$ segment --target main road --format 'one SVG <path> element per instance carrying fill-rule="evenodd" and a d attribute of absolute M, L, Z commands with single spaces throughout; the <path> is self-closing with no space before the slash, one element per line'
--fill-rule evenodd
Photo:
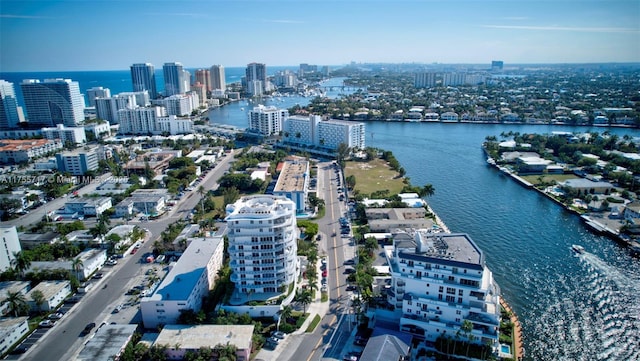
<path fill-rule="evenodd" d="M 318 164 L 318 183 L 319 197 L 325 200 L 326 213 L 324 218 L 318 220 L 319 233 L 325 235 L 319 253 L 327 255 L 328 282 L 330 307 L 327 313 L 313 333 L 306 335 L 289 360 L 320 360 L 323 356 L 341 359 L 345 344 L 351 330 L 349 321 L 350 293 L 345 290 L 346 284 L 346 277 L 344 269 L 345 254 L 349 255 L 355 252 L 347 237 L 341 237 L 339 218 L 345 215 L 346 209 L 345 202 L 339 200 L 338 189 L 344 186 L 343 181 L 338 188 L 337 179 L 343 180 L 342 173 L 334 171 L 334 162 L 324 162 Z"/>
<path fill-rule="evenodd" d="M 94 322 L 99 326 L 106 319 L 113 309 L 120 296 L 126 291 L 127 283 L 140 272 L 140 259 L 141 255 L 152 251 L 153 242 L 167 227 L 171 223 L 189 214 L 199 200 L 196 190 L 187 193 L 169 214 L 152 221 L 139 223 L 139 226 L 147 230 L 146 241 L 134 256 L 127 255 L 109 272 L 105 271 L 105 276 L 97 283 L 95 288 L 91 290 L 48 332 L 20 359 L 27 360 L 70 360 L 78 351 L 90 336 L 81 337 L 80 333 L 88 323 Z M 217 181 L 230 167 L 233 159 L 238 150 L 221 158 L 215 168 L 208 172 L 202 182 L 202 186 L 208 190 L 217 188 Z M 81 190 L 80 194 L 85 194 L 88 190 Z"/>

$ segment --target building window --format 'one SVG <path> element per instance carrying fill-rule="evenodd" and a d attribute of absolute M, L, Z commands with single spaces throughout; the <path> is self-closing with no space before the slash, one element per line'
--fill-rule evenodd
<path fill-rule="evenodd" d="M 460 296 L 463 296 L 463 291 L 461 288 L 458 292 L 459 297 Z"/>
<path fill-rule="evenodd" d="M 461 303 L 463 302 L 463 298 L 461 297 L 458 298 L 458 303 L 462 304 Z"/>

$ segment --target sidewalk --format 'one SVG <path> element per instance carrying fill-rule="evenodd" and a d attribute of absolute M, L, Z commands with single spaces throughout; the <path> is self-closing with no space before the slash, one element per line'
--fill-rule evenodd
<path fill-rule="evenodd" d="M 290 360 L 305 336 L 307 329 L 317 314 L 322 318 L 323 318 L 329 310 L 329 301 L 321 302 L 321 294 L 320 290 L 321 286 L 321 277 L 317 278 L 318 288 L 316 291 L 316 297 L 307 307 L 307 312 L 309 315 L 305 321 L 299 329 L 288 335 L 278 345 L 274 350 L 268 350 L 264 348 L 259 351 L 254 360 L 275 361 Z M 319 261 L 316 265 L 319 276 L 321 274 L 320 263 Z"/>

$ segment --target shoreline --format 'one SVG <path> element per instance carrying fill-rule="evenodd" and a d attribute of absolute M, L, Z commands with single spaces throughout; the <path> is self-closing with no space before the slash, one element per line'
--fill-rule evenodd
<path fill-rule="evenodd" d="M 525 350 L 522 344 L 522 327 L 517 315 L 512 309 L 506 300 L 502 297 L 500 297 L 500 304 L 506 311 L 510 313 L 510 320 L 513 325 L 513 343 L 514 351 L 513 349 L 514 360 L 522 360 L 525 355 Z"/>
<path fill-rule="evenodd" d="M 589 214 L 583 214 L 567 206 L 563 203 L 543 190 L 537 188 L 532 184 L 506 168 L 498 165 L 488 154 L 483 145 L 483 150 L 487 158 L 487 164 L 497 169 L 502 173 L 507 175 L 513 179 L 519 184 L 526 188 L 534 190 L 559 205 L 565 210 L 575 215 L 579 216 L 585 227 L 594 233 L 604 235 L 616 242 L 623 245 L 632 252 L 632 255 L 640 255 L 640 243 L 634 240 L 624 237 L 619 230 L 612 229 L 605 224 L 598 222 L 596 218 Z"/>

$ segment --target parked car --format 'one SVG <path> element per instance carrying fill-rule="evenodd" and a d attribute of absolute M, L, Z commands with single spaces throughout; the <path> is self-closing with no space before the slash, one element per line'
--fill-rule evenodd
<path fill-rule="evenodd" d="M 54 322 L 49 319 L 41 321 L 38 325 L 39 327 L 48 328 L 49 328 L 54 326 Z"/>
<path fill-rule="evenodd" d="M 356 262 L 352 259 L 349 259 L 344 261 L 344 265 L 354 265 L 355 263 Z"/>
<path fill-rule="evenodd" d="M 347 285 L 346 290 L 347 291 L 354 291 L 356 290 L 356 286 L 354 285 Z"/>
<path fill-rule="evenodd" d="M 103 276 L 103 273 L 97 273 L 91 278 L 95 279 L 99 279 L 103 278 L 104 274 Z"/>
<path fill-rule="evenodd" d="M 123 306 L 124 305 L 120 304 L 116 306 L 113 312 L 115 313 L 119 313 L 122 310 Z"/>
<path fill-rule="evenodd" d="M 14 349 L 9 353 L 12 355 L 16 355 L 23 354 L 27 351 L 27 347 L 24 346 L 20 346 Z"/>
<path fill-rule="evenodd" d="M 346 274 L 350 274 L 355 273 L 355 269 L 350 267 L 346 267 L 344 273 Z"/>
<path fill-rule="evenodd" d="M 326 269 L 322 271 L 322 277 L 327 277 L 328 273 Z"/>
<path fill-rule="evenodd" d="M 275 331 L 272 333 L 272 337 L 278 339 L 284 339 L 286 335 L 284 332 L 280 331 Z"/>
<path fill-rule="evenodd" d="M 49 315 L 48 318 L 50 320 L 55 320 L 59 319 L 63 317 L 64 313 L 60 312 L 56 312 Z"/>

